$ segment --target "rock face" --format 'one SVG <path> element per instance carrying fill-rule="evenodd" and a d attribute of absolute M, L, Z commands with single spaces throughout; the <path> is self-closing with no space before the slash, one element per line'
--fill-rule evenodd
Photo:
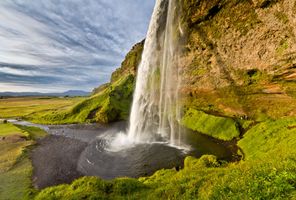
<path fill-rule="evenodd" d="M 291 0 L 177 0 L 181 11 L 180 22 L 183 34 L 180 38 L 182 42 L 182 51 L 180 66 L 182 73 L 182 83 L 181 92 L 183 98 L 179 101 L 183 104 L 186 122 L 200 120 L 188 120 L 189 112 L 201 112 L 207 115 L 213 115 L 231 119 L 236 123 L 237 129 L 242 130 L 249 124 L 268 119 L 276 119 L 286 116 L 296 116 L 296 110 L 296 6 L 296 2 Z M 90 106 L 83 118 L 106 123 L 128 118 L 136 70 L 140 60 L 144 41 L 135 46 L 127 56 L 121 67 L 113 73 L 110 83 L 103 86 L 96 90 L 97 94 L 90 98 L 89 102 L 96 99 L 96 106 Z M 188 128 L 199 127 L 195 124 L 184 123 Z M 73 110 L 79 114 L 87 105 L 80 109 Z M 207 130 L 213 130 L 209 126 Z"/>
<path fill-rule="evenodd" d="M 296 2 L 292 0 L 273 1 L 263 0 L 221 0 L 209 1 L 203 0 L 193 1 L 179 1 L 183 8 L 182 22 L 187 34 L 187 45 L 182 59 L 183 77 L 183 86 L 182 90 L 185 106 L 188 110 L 192 108 L 212 114 L 214 113 L 222 116 L 234 118 L 242 118 L 256 121 L 260 121 L 270 118 L 275 119 L 287 116 L 296 116 L 296 45 L 295 40 L 296 28 Z"/>
<path fill-rule="evenodd" d="M 273 118 L 295 114 L 296 68 L 296 38 L 295 1 L 286 0 L 280 1 L 249 1 L 245 0 L 237 1 L 229 0 L 208 2 L 202 0 L 198 1 L 184 1 L 184 12 L 188 12 L 183 19 L 188 31 L 188 39 L 187 50 L 184 56 L 184 84 L 183 93 L 192 97 L 188 102 L 207 110 L 216 110 L 229 116 L 238 115 L 246 115 L 253 119 L 258 119 L 259 115 L 263 114 Z"/>

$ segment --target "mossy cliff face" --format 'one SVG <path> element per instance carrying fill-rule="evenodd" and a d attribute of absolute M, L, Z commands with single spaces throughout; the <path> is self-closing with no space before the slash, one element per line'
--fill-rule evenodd
<path fill-rule="evenodd" d="M 230 140 L 234 138 L 239 136 L 240 134 L 239 130 L 234 120 L 230 118 L 221 117 L 207 114 L 201 111 L 198 111 L 193 109 L 189 109 L 186 113 L 181 122 L 181 124 L 189 128 L 197 131 L 201 133 L 207 134 L 213 137 L 223 140 Z"/>
<path fill-rule="evenodd" d="M 188 122 L 188 112 L 192 112 L 192 109 L 227 118 L 244 119 L 257 122 L 264 121 L 268 119 L 277 119 L 287 116 L 296 116 L 296 35 L 296 23 L 295 19 L 296 13 L 296 2 L 292 0 L 216 0 L 212 1 L 200 0 L 185 0 L 180 2 L 183 12 L 181 19 L 187 41 L 185 45 L 181 61 L 183 84 L 181 91 L 183 95 L 182 103 L 185 107 L 185 121 Z M 199 130 L 202 124 L 197 125 L 195 120 L 191 120 L 196 124 L 184 123 L 187 127 Z M 217 125 L 213 122 L 213 128 Z M 238 126 L 242 125 L 237 121 Z"/>

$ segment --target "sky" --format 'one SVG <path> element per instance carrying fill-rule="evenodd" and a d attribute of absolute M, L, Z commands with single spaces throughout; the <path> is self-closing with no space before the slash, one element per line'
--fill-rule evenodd
<path fill-rule="evenodd" d="M 151 0 L 29 0 L 0 0 L 0 92 L 8 91 L 19 92 L 60 92 L 70 90 L 79 90 L 90 91 L 101 84 L 108 82 L 113 71 L 120 66 L 126 54 L 134 44 L 145 38 L 155 1 Z"/>

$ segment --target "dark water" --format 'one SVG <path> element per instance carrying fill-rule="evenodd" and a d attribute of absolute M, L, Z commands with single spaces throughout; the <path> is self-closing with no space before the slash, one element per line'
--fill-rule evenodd
<path fill-rule="evenodd" d="M 173 147 L 165 143 L 137 144 L 132 145 L 128 148 L 124 148 L 114 151 L 108 148 L 109 143 L 121 132 L 126 130 L 126 124 L 123 122 L 116 123 L 106 126 L 96 124 L 74 125 L 51 125 L 49 126 L 37 125 L 26 122 L 14 122 L 22 125 L 37 126 L 44 129 L 51 135 L 58 136 L 55 140 L 62 140 L 62 138 L 67 138 L 72 139 L 67 143 L 63 143 L 63 145 L 69 145 L 69 148 L 75 149 L 75 145 L 80 141 L 84 147 L 80 152 L 75 154 L 76 166 L 76 170 L 83 175 L 92 176 L 98 176 L 105 179 L 110 179 L 123 176 L 130 177 L 139 177 L 153 174 L 157 170 L 165 168 L 182 167 L 184 158 L 189 155 L 199 157 L 206 154 L 216 155 L 219 159 L 232 160 L 232 151 L 222 143 L 205 136 L 188 130 L 183 136 L 183 142 L 186 146 L 185 149 Z M 68 153 L 63 153 L 63 155 L 52 155 L 52 160 L 42 167 L 48 167 L 59 162 L 54 160 L 55 156 L 60 159 L 63 156 L 72 156 Z M 35 154 L 42 157 L 42 142 L 40 151 Z M 42 171 L 40 176 L 44 179 L 51 174 L 42 175 Z M 59 154 L 59 150 L 55 150 L 54 153 Z M 63 148 L 54 145 L 54 148 Z"/>

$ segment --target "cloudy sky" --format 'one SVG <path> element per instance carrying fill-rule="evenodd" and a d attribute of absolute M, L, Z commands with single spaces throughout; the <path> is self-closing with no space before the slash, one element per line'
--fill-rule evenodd
<path fill-rule="evenodd" d="M 72 89 L 77 89 L 89 91 L 93 88 L 108 81 L 113 70 L 118 67 L 126 54 L 133 44 L 140 41 L 145 37 L 155 0 L 29 0 L 0 0 L 0 92 L 5 91 L 17 91 L 21 92 L 30 91 L 49 92 L 64 91 Z"/>

